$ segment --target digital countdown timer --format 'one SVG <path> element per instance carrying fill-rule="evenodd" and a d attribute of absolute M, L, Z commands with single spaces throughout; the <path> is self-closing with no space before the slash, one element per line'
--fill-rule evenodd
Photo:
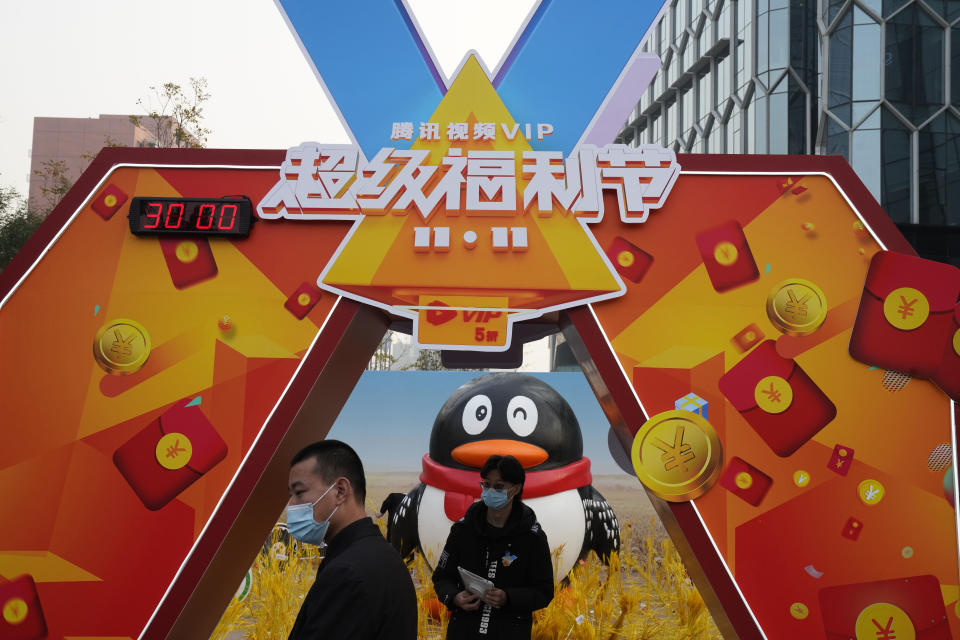
<path fill-rule="evenodd" d="M 132 201 L 128 218 L 131 232 L 136 235 L 195 235 L 245 237 L 249 235 L 253 219 L 252 213 L 253 207 L 249 198 L 241 197 L 215 199 L 134 197 Z"/>

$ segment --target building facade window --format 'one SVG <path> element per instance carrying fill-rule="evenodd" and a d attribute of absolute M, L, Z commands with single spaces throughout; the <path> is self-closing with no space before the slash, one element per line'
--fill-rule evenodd
<path fill-rule="evenodd" d="M 624 131 L 631 144 L 655 142 L 674 149 L 718 153 L 811 153 L 843 155 L 894 221 L 904 224 L 960 225 L 960 0 L 670 0 L 643 45 L 660 53 L 663 66 Z"/>

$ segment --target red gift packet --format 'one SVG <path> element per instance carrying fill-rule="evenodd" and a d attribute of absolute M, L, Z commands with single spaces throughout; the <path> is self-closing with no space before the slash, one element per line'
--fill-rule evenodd
<path fill-rule="evenodd" d="M 736 221 L 730 221 L 696 234 L 696 242 L 711 282 L 716 291 L 723 292 L 758 279 L 759 271 L 741 225 Z"/>
<path fill-rule="evenodd" d="M 774 340 L 767 340 L 758 346 L 719 380 L 719 388 L 735 408 L 778 456 L 787 457 L 810 439 L 836 416 L 836 407 L 830 400 L 794 360 L 782 357 L 776 351 Z M 761 406 L 757 398 L 768 392 L 765 382 L 775 376 L 779 385 L 788 384 L 791 398 L 781 392 L 783 406 L 776 408 L 778 412 L 771 412 Z"/>
<path fill-rule="evenodd" d="M 47 636 L 47 628 L 39 598 L 33 578 L 29 575 L 23 575 L 11 581 L 0 584 L 0 637 L 4 640 L 38 640 Z"/>
<path fill-rule="evenodd" d="M 151 510 L 158 510 L 167 504 L 225 457 L 228 447 L 198 406 L 185 407 L 186 401 L 182 401 L 157 418 L 115 451 L 113 458 L 114 464 L 146 507 Z"/>

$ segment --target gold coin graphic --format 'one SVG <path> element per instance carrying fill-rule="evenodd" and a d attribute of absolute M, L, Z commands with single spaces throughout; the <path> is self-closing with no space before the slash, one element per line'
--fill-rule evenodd
<path fill-rule="evenodd" d="M 192 241 L 186 240 L 177 244 L 175 251 L 175 254 L 178 260 L 184 263 L 189 263 L 194 261 L 197 257 L 199 252 L 197 244 Z"/>
<path fill-rule="evenodd" d="M 914 554 L 913 548 L 909 546 L 906 546 L 902 548 L 901 554 L 903 558 L 908 559 L 912 558 Z"/>
<path fill-rule="evenodd" d="M 875 603 L 868 606 L 861 611 L 856 621 L 855 628 L 856 640 L 878 640 L 878 638 L 887 638 L 899 640 L 916 640 L 916 630 L 909 616 L 901 609 L 895 605 L 887 603 Z"/>
<path fill-rule="evenodd" d="M 93 353 L 96 361 L 107 373 L 117 375 L 126 375 L 138 371 L 145 363 L 149 356 L 151 348 L 150 337 L 143 325 L 135 321 L 127 319 L 118 319 L 107 323 L 98 330 L 93 345 Z"/>
<path fill-rule="evenodd" d="M 793 398 L 792 388 L 787 380 L 778 376 L 767 376 L 760 380 L 755 387 L 754 396 L 758 406 L 767 413 L 778 414 L 787 410 L 791 405 Z"/>
<path fill-rule="evenodd" d="M 6 601 L 3 607 L 3 618 L 8 624 L 15 625 L 23 622 L 27 615 L 29 609 L 25 601 L 17 596 Z"/>
<path fill-rule="evenodd" d="M 745 472 L 741 472 L 736 475 L 735 480 L 735 485 L 741 489 L 748 489 L 753 483 L 753 477 L 749 473 Z"/>
<path fill-rule="evenodd" d="M 311 296 L 306 293 L 302 293 L 298 295 L 297 301 L 299 305 L 304 306 L 308 305 L 311 301 Z"/>
<path fill-rule="evenodd" d="M 952 341 L 953 347 L 956 354 L 960 357 L 960 328 L 954 334 Z"/>
<path fill-rule="evenodd" d="M 867 479 L 858 484 L 858 495 L 863 503 L 871 506 L 875 505 L 881 501 L 885 494 L 885 490 L 883 486 L 879 481 L 872 479 Z"/>
<path fill-rule="evenodd" d="M 917 328 L 924 324 L 929 315 L 929 303 L 924 294 L 914 288 L 902 287 L 891 291 L 884 300 L 883 308 L 885 317 L 889 324 L 898 329 L 909 331 Z"/>
<path fill-rule="evenodd" d="M 806 471 L 801 469 L 794 472 L 793 477 L 794 482 L 796 486 L 800 487 L 804 487 L 808 485 L 811 479 L 810 474 Z"/>
<path fill-rule="evenodd" d="M 161 437 L 156 446 L 155 451 L 156 458 L 160 465 L 165 468 L 171 470 L 180 469 L 188 464 L 192 455 L 192 444 L 187 436 L 180 433 L 172 432 Z"/>
<path fill-rule="evenodd" d="M 653 416 L 641 426 L 633 441 L 631 456 L 635 472 L 643 484 L 658 497 L 671 502 L 683 502 L 699 498 L 714 485 L 720 473 L 723 458 L 720 440 L 710 423 L 697 414 L 681 410 L 670 410 Z"/>
<path fill-rule="evenodd" d="M 796 336 L 803 336 L 811 334 L 823 324 L 827 313 L 827 301 L 821 289 L 815 284 L 807 280 L 795 278 L 783 281 L 774 287 L 768 297 L 766 308 L 768 316 L 773 325 L 786 334 Z"/>
<path fill-rule="evenodd" d="M 717 262 L 724 266 L 729 266 L 736 262 L 738 255 L 738 249 L 731 243 L 726 241 L 722 241 L 715 246 L 714 251 L 714 257 Z"/>
<path fill-rule="evenodd" d="M 628 251 L 621 251 L 617 257 L 618 263 L 623 267 L 628 267 L 633 264 L 635 259 L 633 254 Z"/>
<path fill-rule="evenodd" d="M 794 602 L 790 608 L 790 612 L 793 617 L 798 620 L 802 620 L 808 617 L 809 611 L 807 607 L 803 603 L 799 602 Z"/>
<path fill-rule="evenodd" d="M 112 207 L 116 205 L 117 199 L 115 195 L 109 193 L 104 199 L 104 204 L 108 207 Z"/>

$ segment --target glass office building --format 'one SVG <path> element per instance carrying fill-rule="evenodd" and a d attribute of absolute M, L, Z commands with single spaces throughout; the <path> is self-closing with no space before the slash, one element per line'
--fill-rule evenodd
<path fill-rule="evenodd" d="M 690 153 L 827 154 L 844 156 L 879 202 L 923 256 L 960 263 L 960 0 L 668 0 L 642 41 L 643 49 L 661 55 L 662 67 L 617 139 L 628 144 L 652 142 Z"/>

